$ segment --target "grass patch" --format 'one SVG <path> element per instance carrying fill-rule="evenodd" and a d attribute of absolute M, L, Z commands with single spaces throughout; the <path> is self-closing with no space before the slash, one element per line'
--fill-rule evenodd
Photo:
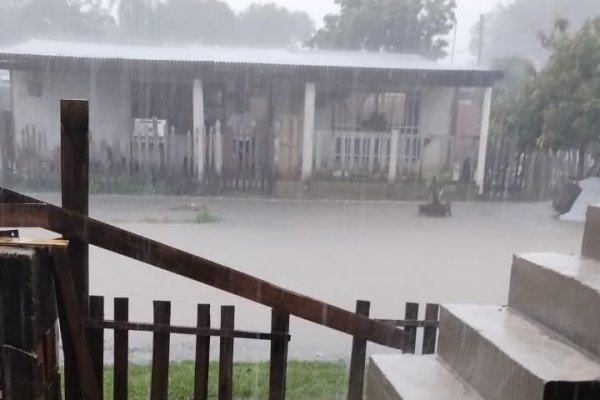
<path fill-rule="evenodd" d="M 288 363 L 287 388 L 287 400 L 327 400 L 342 399 L 346 397 L 347 375 L 347 368 L 344 362 L 310 362 L 292 361 Z M 269 363 L 235 363 L 234 368 L 234 399 L 239 400 L 264 399 L 268 398 Z M 193 362 L 179 362 L 170 364 L 169 377 L 169 400 L 187 400 L 193 398 L 193 388 L 194 366 Z M 149 398 L 150 388 L 151 367 L 147 365 L 133 365 L 129 367 L 129 400 L 145 400 Z M 218 362 L 211 362 L 209 376 L 209 399 L 216 399 L 218 384 Z M 113 367 L 106 367 L 104 377 L 104 399 L 112 399 L 113 377 Z"/>
<path fill-rule="evenodd" d="M 220 221 L 221 217 L 213 212 L 206 206 L 201 206 L 195 213 L 192 219 L 192 222 L 198 224 L 215 223 Z"/>

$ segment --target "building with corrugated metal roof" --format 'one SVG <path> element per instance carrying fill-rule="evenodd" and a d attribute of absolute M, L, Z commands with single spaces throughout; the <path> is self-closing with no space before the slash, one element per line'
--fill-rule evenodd
<path fill-rule="evenodd" d="M 345 182 L 381 184 L 377 187 L 427 180 L 434 176 L 483 184 L 492 83 L 501 76 L 500 72 L 481 68 L 445 66 L 414 55 L 384 53 L 192 46 L 176 47 L 32 40 L 6 48 L 0 48 L 0 68 L 10 70 L 16 149 L 34 145 L 34 152 L 51 162 L 59 144 L 59 99 L 64 98 L 89 98 L 92 159 L 98 169 L 134 175 L 192 176 L 200 188 L 226 190 L 274 190 L 280 194 Z"/>

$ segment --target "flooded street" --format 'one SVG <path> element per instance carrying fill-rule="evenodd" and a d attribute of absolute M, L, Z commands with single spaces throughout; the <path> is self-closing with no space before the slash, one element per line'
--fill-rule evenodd
<path fill-rule="evenodd" d="M 416 215 L 417 203 L 296 202 L 288 201 L 101 196 L 91 198 L 91 216 L 229 266 L 287 288 L 351 310 L 358 299 L 371 300 L 371 315 L 377 318 L 402 319 L 405 302 L 434 303 L 504 303 L 507 299 L 511 260 L 513 253 L 535 251 L 578 252 L 584 225 L 553 220 L 551 208 L 546 203 L 486 203 L 454 204 L 454 217 L 447 219 L 426 219 Z M 221 305 L 236 305 L 236 328 L 267 332 L 270 328 L 270 309 L 137 262 L 93 248 L 90 263 L 91 293 L 106 296 L 107 317 L 112 318 L 112 297 L 130 297 L 130 319 L 141 322 L 152 322 L 152 300 L 172 300 L 172 317 L 175 324 L 195 325 L 196 303 L 211 303 L 213 326 L 218 326 Z M 346 359 L 350 356 L 351 338 L 292 317 L 290 359 Z M 267 359 L 268 344 L 240 340 L 236 346 L 236 359 L 241 360 Z M 151 334 L 133 334 L 130 343 L 133 360 L 148 360 L 151 352 Z M 174 336 L 172 340 L 172 358 L 191 359 L 194 354 L 194 339 Z M 204 205 L 221 221 L 204 224 L 189 222 L 196 219 L 197 212 L 189 209 Z M 58 203 L 58 195 L 37 195 L 50 202 Z M 212 357 L 218 355 L 218 341 L 212 340 Z M 383 351 L 375 346 L 369 346 L 369 352 Z M 107 336 L 109 351 L 111 338 Z"/>

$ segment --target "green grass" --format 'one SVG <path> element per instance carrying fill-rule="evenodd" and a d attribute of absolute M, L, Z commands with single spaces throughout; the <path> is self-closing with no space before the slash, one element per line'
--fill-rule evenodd
<path fill-rule="evenodd" d="M 292 361 L 288 363 L 287 386 L 287 400 L 334 400 L 346 398 L 347 374 L 346 364 L 342 362 L 308 362 Z M 239 400 L 264 399 L 268 397 L 269 363 L 236 363 L 234 367 L 234 399 Z M 169 400 L 185 400 L 193 398 L 193 390 L 194 364 L 190 362 L 179 362 L 170 364 L 169 377 Z M 148 365 L 133 365 L 129 367 L 129 400 L 145 400 L 149 398 L 151 369 Z M 217 399 L 218 377 L 218 366 L 217 362 L 211 362 L 209 376 L 209 399 Z M 104 399 L 112 399 L 113 375 L 113 368 L 109 367 L 105 369 L 104 384 Z"/>
<path fill-rule="evenodd" d="M 193 223 L 200 224 L 213 223 L 221 221 L 221 217 L 213 212 L 206 206 L 202 206 L 199 210 L 196 211 L 192 220 Z"/>

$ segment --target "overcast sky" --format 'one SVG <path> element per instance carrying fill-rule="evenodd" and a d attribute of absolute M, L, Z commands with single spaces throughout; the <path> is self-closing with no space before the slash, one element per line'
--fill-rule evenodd
<path fill-rule="evenodd" d="M 458 25 L 455 62 L 457 64 L 464 64 L 469 62 L 471 56 L 469 52 L 470 32 L 473 25 L 476 24 L 481 14 L 491 10 L 498 4 L 502 3 L 509 0 L 457 0 L 457 13 Z M 253 3 L 258 3 L 274 2 L 290 9 L 306 11 L 319 25 L 326 13 L 335 12 L 338 8 L 334 3 L 334 0 L 265 0 L 261 1 L 255 0 L 226 0 L 234 9 L 239 10 L 243 9 Z"/>

